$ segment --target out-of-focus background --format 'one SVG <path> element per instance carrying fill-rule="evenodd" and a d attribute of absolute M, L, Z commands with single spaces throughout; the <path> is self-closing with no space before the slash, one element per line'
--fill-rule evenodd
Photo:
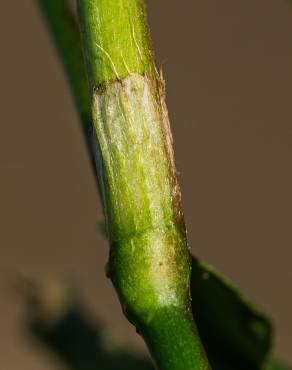
<path fill-rule="evenodd" d="M 276 327 L 276 353 L 292 362 L 292 299 L 291 294 L 292 218 L 292 2 L 285 0 L 220 1 L 208 0 L 175 2 L 149 0 L 148 5 L 151 28 L 158 64 L 162 65 L 167 83 L 167 95 L 184 203 L 190 245 L 194 254 L 205 259 L 227 275 L 253 300 L 273 317 Z M 23 328 L 24 305 L 13 287 L 17 276 L 22 275 L 37 279 L 52 274 L 74 281 L 82 292 L 85 304 L 92 313 L 98 315 L 110 338 L 143 351 L 144 344 L 123 316 L 114 291 L 104 272 L 108 251 L 107 244 L 98 230 L 97 222 L 102 219 L 101 208 L 73 104 L 57 57 L 33 0 L 2 2 L 0 17 L 1 56 L 0 61 L 0 225 L 0 367 L 4 370 L 51 370 L 57 368 L 54 358 L 28 338 Z"/>

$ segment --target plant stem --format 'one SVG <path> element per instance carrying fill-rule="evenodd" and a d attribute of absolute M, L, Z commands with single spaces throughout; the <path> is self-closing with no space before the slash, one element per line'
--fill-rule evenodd
<path fill-rule="evenodd" d="M 159 368 L 163 370 L 183 370 L 209 369 L 209 365 L 200 341 L 192 316 L 189 296 L 190 258 L 187 244 L 179 190 L 173 156 L 172 141 L 164 98 L 164 80 L 156 75 L 150 44 L 143 0 L 78 0 L 82 38 L 92 101 L 96 163 L 101 187 L 110 244 L 109 274 L 118 293 L 124 312 L 144 338 Z"/>
<path fill-rule="evenodd" d="M 154 68 L 152 52 L 149 46 L 149 34 L 142 0 L 120 0 L 78 1 L 79 7 L 79 13 L 82 20 L 82 25 L 83 40 L 86 40 L 86 48 L 84 49 L 87 65 L 87 71 L 91 88 L 97 87 L 102 83 L 125 77 L 131 73 L 139 73 L 150 72 Z"/>

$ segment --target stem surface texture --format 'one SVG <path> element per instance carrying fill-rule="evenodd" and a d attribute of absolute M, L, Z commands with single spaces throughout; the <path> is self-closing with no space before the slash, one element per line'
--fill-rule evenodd
<path fill-rule="evenodd" d="M 78 6 L 84 51 L 91 95 L 94 130 L 93 138 L 97 170 L 102 196 L 110 244 L 109 275 L 118 293 L 124 312 L 144 338 L 159 368 L 163 370 L 201 370 L 210 368 L 200 341 L 192 316 L 189 294 L 190 266 L 190 257 L 186 239 L 179 186 L 177 180 L 172 145 L 172 140 L 165 101 L 164 84 L 163 78 L 157 74 L 154 66 L 143 0 L 78 0 Z"/>

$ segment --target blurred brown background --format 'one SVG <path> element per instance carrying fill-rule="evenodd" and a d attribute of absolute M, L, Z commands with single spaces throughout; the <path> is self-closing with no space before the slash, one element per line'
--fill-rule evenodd
<path fill-rule="evenodd" d="M 227 275 L 249 296 L 273 317 L 277 328 L 276 353 L 292 362 L 291 232 L 292 204 L 292 4 L 287 0 L 232 0 L 164 1 L 148 0 L 149 15 L 158 62 L 163 66 L 168 88 L 168 102 L 174 136 L 190 244 L 194 253 L 210 262 Z M 0 367 L 4 370 L 56 370 L 56 364 L 47 354 L 27 341 L 22 328 L 23 307 L 11 288 L 15 275 L 21 273 L 35 278 L 51 273 L 74 279 L 81 288 L 88 306 L 100 317 L 112 337 L 143 349 L 142 342 L 124 318 L 111 285 L 104 275 L 104 267 L 107 257 L 107 245 L 98 231 L 97 222 L 102 218 L 101 209 L 72 101 L 57 58 L 34 2 L 30 0 L 1 2 L 0 117 L 0 216 L 1 222 L 0 245 Z"/>

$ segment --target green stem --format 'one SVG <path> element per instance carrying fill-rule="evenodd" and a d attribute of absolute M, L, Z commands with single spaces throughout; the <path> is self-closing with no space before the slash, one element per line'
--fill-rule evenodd
<path fill-rule="evenodd" d="M 197 329 L 191 315 L 186 314 L 184 309 L 177 308 L 172 306 L 172 307 L 162 309 L 157 311 L 145 329 L 144 334 L 145 340 L 159 369 L 169 369 L 173 370 L 184 369 L 211 369 L 203 351 L 199 336 L 197 333 Z"/>
<path fill-rule="evenodd" d="M 164 98 L 164 81 L 156 75 L 150 44 L 143 0 L 77 0 L 78 4 L 83 44 L 91 95 L 97 168 L 101 187 L 110 243 L 109 274 L 118 293 L 124 312 L 144 338 L 159 368 L 163 370 L 183 370 L 209 369 L 209 365 L 200 341 L 191 313 L 189 294 L 190 258 L 186 238 L 179 190 L 173 156 L 172 141 Z"/>
<path fill-rule="evenodd" d="M 83 21 L 81 25 L 84 40 L 86 40 L 85 57 L 91 89 L 96 87 L 103 83 L 125 77 L 130 73 L 139 73 L 150 72 L 154 67 L 151 49 L 149 46 L 149 34 L 142 0 L 120 0 L 78 1 L 79 7 L 79 14 Z"/>

